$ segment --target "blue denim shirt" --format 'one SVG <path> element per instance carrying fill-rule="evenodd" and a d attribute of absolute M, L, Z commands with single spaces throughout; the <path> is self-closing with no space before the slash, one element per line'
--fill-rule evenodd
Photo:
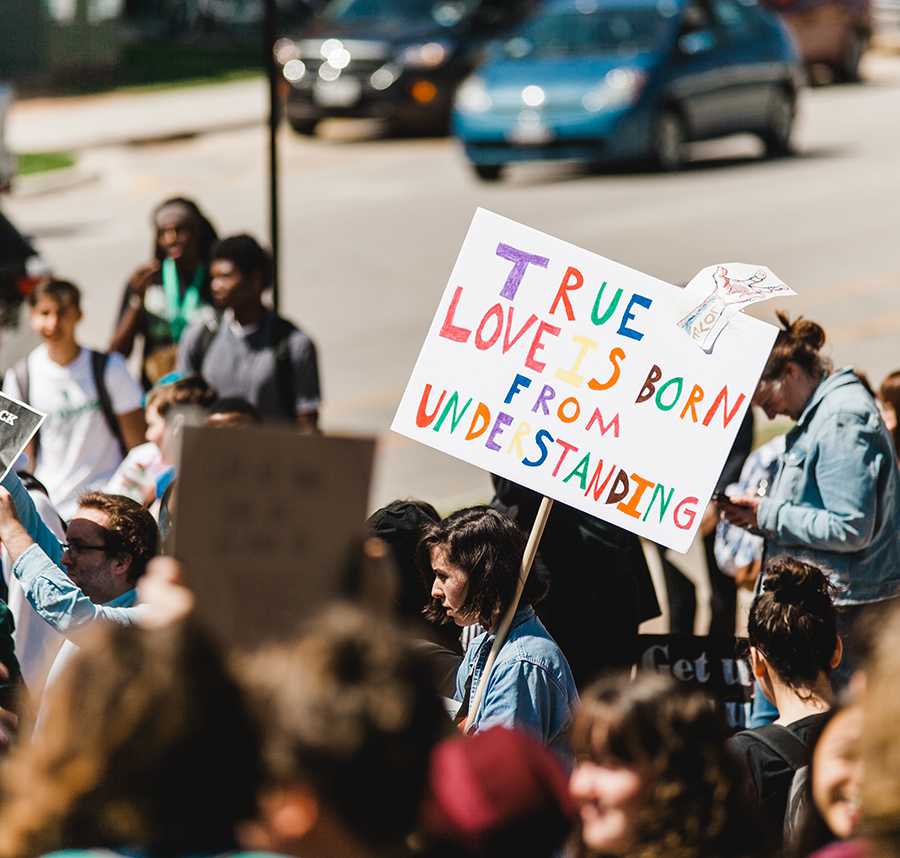
<path fill-rule="evenodd" d="M 566 732 L 578 701 L 578 694 L 569 664 L 559 647 L 529 605 L 517 611 L 505 643 L 500 649 L 474 721 L 474 731 L 497 725 L 524 729 L 564 756 L 568 756 Z M 485 632 L 474 640 L 469 647 L 457 674 L 456 699 L 462 702 L 471 677 L 471 694 L 474 695 L 494 639 L 493 633 Z"/>
<path fill-rule="evenodd" d="M 770 558 L 784 553 L 822 566 L 838 589 L 837 605 L 864 604 L 900 595 L 900 476 L 891 438 L 874 401 L 850 369 L 842 369 L 824 379 L 813 394 L 794 428 L 787 434 L 784 457 L 767 497 L 760 502 L 757 519 L 766 541 L 766 555 Z"/>

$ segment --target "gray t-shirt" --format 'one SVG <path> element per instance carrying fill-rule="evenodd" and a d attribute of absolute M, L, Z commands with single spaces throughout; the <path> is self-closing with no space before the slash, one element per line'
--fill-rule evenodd
<path fill-rule="evenodd" d="M 226 312 L 210 334 L 210 325 L 203 322 L 192 324 L 183 336 L 179 345 L 177 367 L 180 372 L 201 375 L 215 388 L 220 397 L 242 397 L 255 406 L 265 419 L 293 420 L 297 415 L 319 411 L 321 396 L 315 345 L 309 337 L 290 322 L 270 311 L 257 326 L 242 327 Z M 293 411 L 288 414 L 288 403 L 292 403 Z"/>

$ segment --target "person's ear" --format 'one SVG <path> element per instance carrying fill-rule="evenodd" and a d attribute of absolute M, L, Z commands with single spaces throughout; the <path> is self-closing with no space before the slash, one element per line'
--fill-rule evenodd
<path fill-rule="evenodd" d="M 843 643 L 842 638 L 838 635 L 836 639 L 836 644 L 830 663 L 830 668 L 833 670 L 839 667 L 842 660 L 843 654 Z"/>
<path fill-rule="evenodd" d="M 255 271 L 251 277 L 251 281 L 254 291 L 261 296 L 266 286 L 264 275 L 262 271 Z"/>
<path fill-rule="evenodd" d="M 110 556 L 110 571 L 117 577 L 127 577 L 130 571 L 132 563 L 132 557 L 128 554 L 115 554 Z"/>
<path fill-rule="evenodd" d="M 751 669 L 754 676 L 757 680 L 764 680 L 768 672 L 768 664 L 764 655 L 756 648 L 751 646 L 749 650 Z"/>

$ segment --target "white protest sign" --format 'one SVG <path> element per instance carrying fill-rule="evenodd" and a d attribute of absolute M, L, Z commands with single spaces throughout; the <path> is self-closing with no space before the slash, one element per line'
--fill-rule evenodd
<path fill-rule="evenodd" d="M 39 429 L 46 416 L 24 403 L 0 393 L 0 480 L 6 475 Z"/>
<path fill-rule="evenodd" d="M 679 551 L 688 550 L 777 334 L 775 327 L 737 313 L 719 337 L 713 354 L 702 351 L 676 326 L 684 310 L 677 287 L 480 208 L 473 220 L 393 422 L 394 431 Z"/>

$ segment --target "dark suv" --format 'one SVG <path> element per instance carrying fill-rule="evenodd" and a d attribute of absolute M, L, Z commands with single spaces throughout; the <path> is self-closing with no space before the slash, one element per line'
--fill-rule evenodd
<path fill-rule="evenodd" d="M 447 129 L 455 89 L 476 65 L 486 41 L 499 37 L 519 22 L 537 5 L 536 0 L 334 0 L 298 40 L 280 43 L 278 55 L 288 87 L 286 114 L 291 126 L 300 134 L 313 134 L 319 120 L 332 117 L 366 117 L 386 120 L 393 130 L 433 132 Z"/>

